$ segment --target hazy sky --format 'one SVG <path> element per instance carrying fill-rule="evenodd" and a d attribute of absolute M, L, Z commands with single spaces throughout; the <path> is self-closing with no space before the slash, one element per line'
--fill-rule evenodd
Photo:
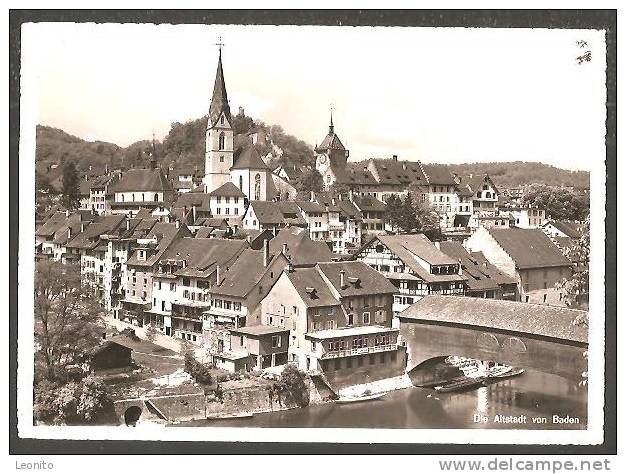
<path fill-rule="evenodd" d="M 334 104 L 335 129 L 354 160 L 397 154 L 402 159 L 449 163 L 480 161 L 540 161 L 569 169 L 591 169 L 591 160 L 604 160 L 605 82 L 604 34 L 598 31 L 509 29 L 324 27 L 258 26 L 39 24 L 25 26 L 22 36 L 23 60 L 35 76 L 39 123 L 56 127 L 85 139 L 110 141 L 122 146 L 151 137 L 153 128 L 159 140 L 167 134 L 171 124 L 201 117 L 208 112 L 217 61 L 217 36 L 222 35 L 225 79 L 233 113 L 242 105 L 249 116 L 280 125 L 288 132 L 314 145 L 321 142 L 327 131 L 330 103 Z M 591 49 L 592 60 L 579 65 L 574 58 Z M 575 40 L 586 40 L 589 47 L 580 50 Z"/>

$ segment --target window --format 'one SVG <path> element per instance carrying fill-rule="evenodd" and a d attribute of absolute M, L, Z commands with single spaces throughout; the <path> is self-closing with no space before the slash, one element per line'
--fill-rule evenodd
<path fill-rule="evenodd" d="M 224 120 L 225 122 L 224 116 L 223 114 L 220 118 L 220 124 L 224 125 Z"/>
<path fill-rule="evenodd" d="M 170 283 L 170 291 L 175 291 L 176 289 L 176 284 L 174 283 Z"/>
<path fill-rule="evenodd" d="M 241 303 L 239 302 L 234 302 L 233 305 L 233 309 L 236 311 L 241 311 Z"/>
<path fill-rule="evenodd" d="M 281 336 L 279 335 L 275 335 L 273 336 L 272 337 L 272 348 L 277 348 L 281 346 Z"/>
<path fill-rule="evenodd" d="M 349 314 L 348 317 L 348 325 L 353 325 L 354 323 L 354 319 L 353 314 Z"/>
<path fill-rule="evenodd" d="M 255 176 L 255 189 L 254 193 L 255 197 L 255 200 L 260 200 L 261 190 L 261 177 L 259 173 L 258 172 Z"/>
<path fill-rule="evenodd" d="M 218 146 L 219 150 L 223 150 L 225 145 L 225 136 L 224 132 L 221 132 L 219 136 L 219 142 Z M 223 162 L 223 156 L 220 156 L 220 162 Z"/>
<path fill-rule="evenodd" d="M 363 315 L 363 324 L 368 325 L 366 324 L 370 324 L 370 313 L 368 312 L 364 312 Z"/>
<path fill-rule="evenodd" d="M 240 174 L 239 179 L 239 186 L 240 190 L 243 190 L 243 178 Z"/>
<path fill-rule="evenodd" d="M 311 341 L 311 348 L 312 352 L 315 352 L 317 348 L 317 346 L 316 341 Z"/>

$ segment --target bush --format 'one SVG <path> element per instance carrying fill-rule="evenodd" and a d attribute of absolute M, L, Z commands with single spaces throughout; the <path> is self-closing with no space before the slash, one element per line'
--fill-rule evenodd
<path fill-rule="evenodd" d="M 209 364 L 203 364 L 196 360 L 194 356 L 191 352 L 187 352 L 184 356 L 184 363 L 185 371 L 191 375 L 198 383 L 205 385 L 212 385 L 213 379 L 211 372 L 212 366 Z"/>

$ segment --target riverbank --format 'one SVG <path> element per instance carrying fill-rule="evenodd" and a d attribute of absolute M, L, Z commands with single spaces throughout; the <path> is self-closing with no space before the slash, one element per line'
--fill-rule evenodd
<path fill-rule="evenodd" d="M 378 394 L 412 387 L 413 386 L 408 375 L 405 373 L 403 375 L 362 384 L 346 387 L 338 391 L 338 396 L 349 398 L 361 396 L 365 394 Z"/>

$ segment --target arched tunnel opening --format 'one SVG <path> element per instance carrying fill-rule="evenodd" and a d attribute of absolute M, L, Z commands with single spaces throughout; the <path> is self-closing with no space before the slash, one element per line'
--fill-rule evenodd
<path fill-rule="evenodd" d="M 130 426 L 135 427 L 140 418 L 142 413 L 142 408 L 135 405 L 130 407 L 125 411 L 124 416 L 124 421 L 126 426 Z"/>

